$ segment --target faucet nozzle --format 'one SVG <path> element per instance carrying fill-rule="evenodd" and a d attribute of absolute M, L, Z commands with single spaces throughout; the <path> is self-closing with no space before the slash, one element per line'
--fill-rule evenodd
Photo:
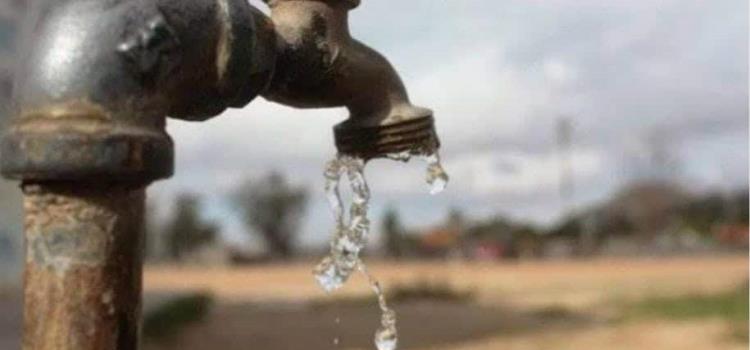
<path fill-rule="evenodd" d="M 426 155 L 434 152 L 440 147 L 434 124 L 434 118 L 430 116 L 412 119 L 388 125 L 365 127 L 359 127 L 348 121 L 335 125 L 334 132 L 336 147 L 340 153 L 356 156 L 368 160 L 406 152 L 410 155 Z"/>

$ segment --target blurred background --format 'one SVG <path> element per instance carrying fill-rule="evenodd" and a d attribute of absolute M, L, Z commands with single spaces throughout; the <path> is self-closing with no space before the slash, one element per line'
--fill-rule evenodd
<path fill-rule="evenodd" d="M 568 1 L 552 0 L 366 1 L 350 15 L 353 35 L 385 54 L 400 71 L 415 103 L 434 109 L 442 145 L 441 155 L 452 182 L 444 193 L 430 197 L 422 162 L 371 161 L 366 170 L 373 196 L 371 215 L 373 230 L 365 258 L 398 313 L 401 349 L 747 349 L 748 341 L 748 2 L 744 0 Z M 176 143 L 177 162 L 175 178 L 150 186 L 144 334 L 146 349 L 370 349 L 380 313 L 364 278 L 357 276 L 340 292 L 326 296 L 317 286 L 310 271 L 326 252 L 334 224 L 323 193 L 322 167 L 335 153 L 331 126 L 348 116 L 344 110 L 293 110 L 260 100 L 202 124 L 170 121 L 168 128 Z M 0 349 L 18 349 L 21 315 L 18 292 L 22 257 L 20 194 L 15 183 L 0 182 Z M 0 0 L 0 115 L 6 119 L 13 72 L 15 36 L 26 0 Z"/>

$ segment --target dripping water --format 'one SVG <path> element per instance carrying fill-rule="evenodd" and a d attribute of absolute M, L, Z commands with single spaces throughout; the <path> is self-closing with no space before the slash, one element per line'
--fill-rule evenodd
<path fill-rule="evenodd" d="M 329 293 L 341 288 L 356 270 L 360 271 L 366 278 L 377 298 L 381 314 L 381 325 L 376 332 L 374 341 L 378 350 L 395 350 L 398 342 L 398 335 L 396 325 L 396 313 L 388 306 L 385 294 L 379 282 L 369 273 L 365 264 L 359 257 L 366 244 L 370 228 L 368 216 L 370 193 L 364 174 L 366 161 L 360 158 L 344 155 L 337 155 L 337 157 L 327 163 L 324 174 L 325 178 L 325 193 L 335 221 L 335 231 L 330 246 L 330 253 L 314 268 L 314 276 L 322 288 Z M 442 166 L 438 152 L 421 156 L 427 163 L 426 181 L 430 187 L 430 193 L 434 195 L 443 191 L 447 185 L 449 178 Z M 340 195 L 339 186 L 344 175 L 348 178 L 353 200 L 349 207 L 348 220 L 345 220 L 344 205 Z M 413 158 L 409 151 L 388 155 L 389 159 L 406 162 Z M 338 345 L 338 337 L 333 344 Z"/>

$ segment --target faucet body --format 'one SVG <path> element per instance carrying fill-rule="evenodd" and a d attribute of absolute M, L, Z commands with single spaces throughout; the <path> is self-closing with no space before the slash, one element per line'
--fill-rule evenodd
<path fill-rule="evenodd" d="M 266 0 L 272 10 L 269 18 L 243 0 L 37 0 L 31 3 L 21 43 L 20 62 L 14 84 L 15 115 L 0 143 L 0 170 L 10 178 L 37 181 L 97 178 L 147 182 L 170 176 L 173 170 L 173 148 L 171 139 L 164 131 L 166 117 L 200 121 L 217 115 L 230 107 L 243 107 L 259 95 L 276 102 L 300 108 L 347 107 L 350 117 L 333 129 L 338 152 L 368 159 L 401 152 L 416 154 L 432 153 L 439 146 L 431 111 L 411 104 L 403 83 L 388 59 L 350 36 L 347 13 L 358 6 L 359 0 Z"/>

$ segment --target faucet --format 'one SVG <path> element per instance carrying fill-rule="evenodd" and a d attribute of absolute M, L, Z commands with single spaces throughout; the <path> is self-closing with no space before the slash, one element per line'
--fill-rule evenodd
<path fill-rule="evenodd" d="M 299 108 L 346 107 L 350 114 L 349 119 L 334 127 L 335 141 L 339 152 L 368 159 L 403 152 L 426 154 L 434 152 L 438 146 L 438 140 L 434 130 L 432 111 L 412 105 L 401 79 L 387 59 L 371 48 L 351 37 L 348 22 L 348 12 L 360 4 L 360 0 L 263 0 L 271 7 L 271 19 L 275 27 L 278 39 L 278 53 L 277 68 L 269 87 L 261 95 L 270 100 Z"/>
<path fill-rule="evenodd" d="M 166 117 L 200 122 L 216 116 L 228 108 L 242 108 L 257 97 L 299 108 L 347 107 L 350 117 L 334 127 L 334 140 L 340 154 L 370 159 L 406 152 L 417 155 L 433 153 L 439 146 L 431 110 L 411 105 L 403 82 L 386 58 L 350 36 L 347 13 L 359 5 L 359 0 L 265 0 L 271 10 L 270 18 L 244 0 L 35 0 L 30 3 L 21 37 L 20 58 L 14 79 L 12 117 L 0 140 L 0 172 L 7 178 L 21 181 L 25 207 L 24 349 L 129 350 L 138 348 L 141 300 L 143 224 L 145 188 L 154 181 L 173 175 L 173 141 L 165 131 Z"/>

